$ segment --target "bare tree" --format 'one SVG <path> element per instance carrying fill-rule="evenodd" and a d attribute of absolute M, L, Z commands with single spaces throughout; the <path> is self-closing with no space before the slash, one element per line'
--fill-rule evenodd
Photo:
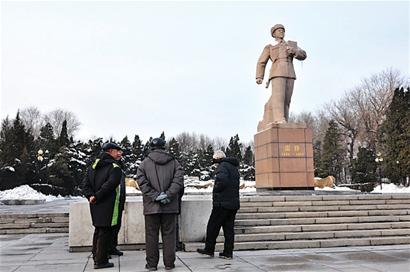
<path fill-rule="evenodd" d="M 54 133 L 56 137 L 59 137 L 60 132 L 61 134 L 62 125 L 65 119 L 67 122 L 67 130 L 68 134 L 70 137 L 74 137 L 76 131 L 77 132 L 78 131 L 81 124 L 75 115 L 75 114 L 69 111 L 59 109 L 47 113 L 44 117 L 45 124 L 46 122 L 50 123 L 53 127 Z"/>
<path fill-rule="evenodd" d="M 27 129 L 30 129 L 34 137 L 36 138 L 39 136 L 41 127 L 45 124 L 44 123 L 41 112 L 36 107 L 32 106 L 20 110 L 20 117 L 24 125 Z"/>
<path fill-rule="evenodd" d="M 313 141 L 314 143 L 317 139 L 321 141 L 323 139 L 327 129 L 329 121 L 328 115 L 325 111 L 321 111 L 319 110 L 314 114 L 310 112 L 302 112 L 298 114 L 292 114 L 289 118 L 289 122 L 300 123 L 305 124 L 308 128 L 312 129 L 313 135 Z"/>
<path fill-rule="evenodd" d="M 213 146 L 214 150 L 219 150 L 223 148 L 226 148 L 228 144 L 228 140 L 221 137 L 215 137 L 213 140 Z"/>
<path fill-rule="evenodd" d="M 330 118 L 334 120 L 339 126 L 341 128 L 342 136 L 347 148 L 347 155 L 349 160 L 349 164 L 352 165 L 354 154 L 356 153 L 356 149 L 357 138 L 361 130 L 361 122 L 359 113 L 351 106 L 353 102 L 351 97 L 349 93 L 345 93 L 345 94 L 340 100 L 331 102 L 332 103 L 325 105 Z"/>
<path fill-rule="evenodd" d="M 183 132 L 179 134 L 174 138 L 178 141 L 180 149 L 181 152 L 185 152 L 194 151 L 196 146 L 197 146 L 197 137 L 195 133 Z"/>
<path fill-rule="evenodd" d="M 398 70 L 388 69 L 363 80 L 362 80 L 361 84 L 354 88 L 349 94 L 350 98 L 348 106 L 353 108 L 359 115 L 360 121 L 364 128 L 364 132 L 362 141 L 367 141 L 370 147 L 371 148 L 375 149 L 377 144 L 377 133 L 383 121 L 384 121 L 386 112 L 391 102 L 394 92 L 396 88 L 403 85 L 407 80 Z"/>

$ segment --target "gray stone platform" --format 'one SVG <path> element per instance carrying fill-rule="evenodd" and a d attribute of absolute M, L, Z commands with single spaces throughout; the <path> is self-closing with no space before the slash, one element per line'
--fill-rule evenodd
<path fill-rule="evenodd" d="M 205 257 L 193 252 L 177 252 L 176 271 L 305 271 L 312 271 L 319 272 L 323 271 L 364 272 L 378 272 L 383 271 L 406 272 L 410 271 L 410 245 L 396 245 L 392 246 L 351 247 L 280 250 L 234 251 L 234 260 L 227 260 Z M 92 259 L 89 252 L 68 253 L 68 234 L 30 234 L 28 235 L 0 235 L 1 248 L 0 253 L 0 271 L 4 272 L 43 271 L 56 271 L 60 272 L 69 271 L 94 271 Z M 112 258 L 115 268 L 100 270 L 105 272 L 120 271 L 145 271 L 145 251 L 125 251 L 125 256 Z M 160 262 L 158 271 L 165 271 L 162 263 Z"/>

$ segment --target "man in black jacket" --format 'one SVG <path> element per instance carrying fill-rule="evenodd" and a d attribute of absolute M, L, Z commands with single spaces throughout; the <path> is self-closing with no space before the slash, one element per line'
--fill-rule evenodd
<path fill-rule="evenodd" d="M 163 247 L 163 260 L 166 270 L 170 270 L 175 267 L 176 233 L 176 218 L 180 208 L 179 198 L 184 185 L 183 178 L 183 169 L 177 160 L 170 154 L 165 151 L 165 140 L 160 138 L 156 138 L 151 141 L 150 145 L 152 150 L 146 158 L 141 163 L 137 171 L 137 180 L 143 196 L 143 204 L 145 221 L 146 259 L 146 268 L 151 271 L 156 271 L 159 260 L 159 231 L 161 228 Z"/>
<path fill-rule="evenodd" d="M 232 259 L 234 244 L 234 222 L 237 211 L 240 207 L 239 194 L 239 182 L 240 176 L 238 168 L 239 164 L 238 160 L 234 158 L 226 158 L 224 151 L 219 150 L 214 153 L 213 159 L 214 163 L 218 163 L 218 166 L 215 172 L 213 195 L 213 207 L 207 226 L 205 249 L 197 249 L 198 253 L 214 257 L 216 239 L 219 234 L 221 226 L 223 228 L 224 236 L 224 251 L 219 253 L 219 257 L 228 259 Z"/>
<path fill-rule="evenodd" d="M 119 162 L 122 156 L 122 151 L 121 147 L 114 143 L 107 143 L 102 146 L 103 152 L 90 167 L 83 183 L 85 196 L 89 200 L 93 226 L 95 227 L 93 238 L 93 247 L 92 251 L 94 260 L 94 269 L 113 267 L 113 263 L 108 262 L 108 256 L 116 231 L 117 227 L 120 223 L 122 210 L 125 202 L 125 186 L 121 189 L 121 184 L 125 185 L 123 171 L 121 169 Z"/>

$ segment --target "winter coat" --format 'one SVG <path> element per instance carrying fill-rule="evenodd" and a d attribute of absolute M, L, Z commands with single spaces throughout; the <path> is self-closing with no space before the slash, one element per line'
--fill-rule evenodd
<path fill-rule="evenodd" d="M 142 162 L 138 168 L 137 173 L 137 180 L 140 190 L 142 191 L 143 197 L 144 215 L 166 213 L 178 213 L 180 209 L 179 197 L 182 197 L 184 184 L 183 177 L 183 169 L 177 160 L 170 154 L 160 149 L 156 149 L 150 153 Z M 172 201 L 168 204 L 164 205 L 155 201 L 161 192 L 165 192 Z"/>
<path fill-rule="evenodd" d="M 90 210 L 94 227 L 103 227 L 114 226 L 118 224 L 120 214 L 124 208 L 126 195 L 125 194 L 125 178 L 119 162 L 115 161 L 108 153 L 104 153 L 91 165 L 83 182 L 83 189 L 85 197 L 88 199 L 92 196 L 96 197 L 96 204 L 90 204 Z"/>
<path fill-rule="evenodd" d="M 226 209 L 237 210 L 240 208 L 239 193 L 239 183 L 240 175 L 238 170 L 239 164 L 238 160 L 234 158 L 224 158 L 219 164 L 215 172 L 213 194 L 213 207 L 222 207 Z"/>

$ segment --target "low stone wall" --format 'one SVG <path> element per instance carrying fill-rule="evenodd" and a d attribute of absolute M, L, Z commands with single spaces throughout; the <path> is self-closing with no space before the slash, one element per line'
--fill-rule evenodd
<path fill-rule="evenodd" d="M 205 240 L 206 227 L 212 208 L 212 202 L 210 197 L 196 198 L 184 198 L 182 202 L 181 213 L 179 217 L 179 229 L 182 242 L 199 242 Z M 142 248 L 145 243 L 145 228 L 142 199 L 136 198 L 127 199 L 122 220 L 122 226 L 118 238 L 119 245 L 131 249 L 135 249 Z M 69 210 L 69 247 L 70 251 L 80 251 L 83 249 L 88 249 L 92 244 L 92 238 L 94 229 L 92 225 L 88 202 L 84 201 L 71 204 Z"/>

